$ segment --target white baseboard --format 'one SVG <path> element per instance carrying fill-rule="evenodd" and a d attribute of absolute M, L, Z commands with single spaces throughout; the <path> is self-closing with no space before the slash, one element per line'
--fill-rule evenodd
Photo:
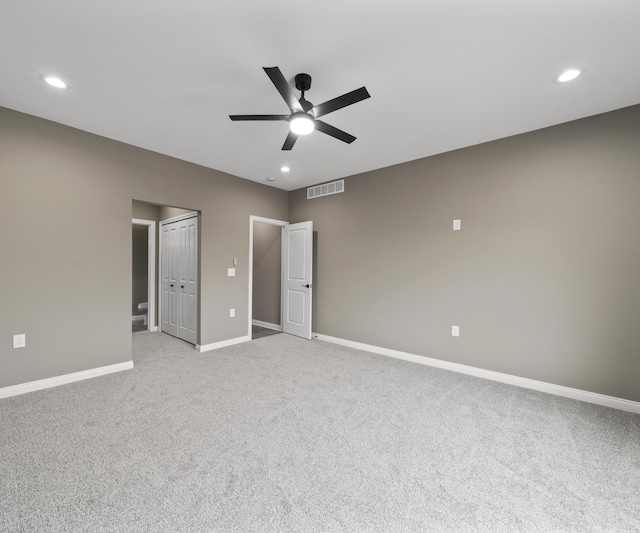
<path fill-rule="evenodd" d="M 205 345 L 196 345 L 196 350 L 199 352 L 205 352 L 222 348 L 249 341 L 252 339 L 248 334 L 247 336 L 240 337 L 218 342 Z"/>
<path fill-rule="evenodd" d="M 49 388 L 61 385 L 92 378 L 130 369 L 134 367 L 133 360 L 125 362 L 73 373 L 55 377 L 43 379 L 7 387 L 0 388 L 0 399 Z"/>
<path fill-rule="evenodd" d="M 416 363 L 474 376 L 551 394 L 621 410 L 634 413 L 640 414 L 640 402 L 633 401 L 568 387 L 511 375 L 470 366 L 384 348 L 320 334 L 314 333 L 313 336 L 319 340 L 357 349 L 367 351 Z"/>
<path fill-rule="evenodd" d="M 278 331 L 282 331 L 282 326 L 277 324 L 270 323 L 258 320 L 253 319 L 252 321 L 252 325 L 258 326 Z"/>

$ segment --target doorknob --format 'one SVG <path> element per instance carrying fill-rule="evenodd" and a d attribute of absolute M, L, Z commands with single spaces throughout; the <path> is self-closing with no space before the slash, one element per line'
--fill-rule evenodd
<path fill-rule="evenodd" d="M 304 284 L 306 285 L 302 285 L 302 287 L 306 288 L 310 288 L 312 286 L 309 284 Z"/>
<path fill-rule="evenodd" d="M 181 285 L 181 288 L 184 288 L 184 285 Z"/>
<path fill-rule="evenodd" d="M 170 287 L 173 287 L 175 285 L 171 284 Z"/>

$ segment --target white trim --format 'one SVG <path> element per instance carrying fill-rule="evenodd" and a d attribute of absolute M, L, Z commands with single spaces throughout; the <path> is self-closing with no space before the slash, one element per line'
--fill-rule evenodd
<path fill-rule="evenodd" d="M 226 340 L 218 342 L 205 345 L 196 345 L 195 349 L 199 352 L 205 352 L 242 343 L 247 342 L 251 340 L 251 335 Z"/>
<path fill-rule="evenodd" d="M 148 331 L 157 331 L 156 320 L 156 274 L 156 221 L 132 218 L 132 224 L 143 225 L 148 226 L 148 301 L 147 317 Z"/>
<path fill-rule="evenodd" d="M 0 398 L 7 398 L 13 396 L 45 389 L 78 381 L 84 380 L 109 374 L 134 368 L 133 360 L 125 362 L 73 373 L 55 377 L 43 379 L 7 387 L 0 388 Z"/>
<path fill-rule="evenodd" d="M 273 225 L 282 226 L 289 224 L 289 222 L 287 221 L 282 221 L 280 220 L 267 218 L 258 216 L 250 215 L 250 221 L 253 222 L 261 222 Z"/>
<path fill-rule="evenodd" d="M 157 284 L 158 304 L 157 306 L 158 310 L 157 327 L 159 332 L 162 332 L 162 313 L 163 299 L 162 295 L 163 269 L 163 231 L 162 224 L 159 224 L 158 233 L 158 277 Z"/>
<path fill-rule="evenodd" d="M 144 321 L 145 316 L 143 315 L 135 315 L 131 317 L 133 323 L 134 322 Z"/>
<path fill-rule="evenodd" d="M 389 349 L 320 334 L 314 333 L 313 337 L 319 340 L 412 362 L 425 365 L 517 386 L 550 394 L 630 412 L 640 414 L 640 402 L 633 401 L 592 392 L 525 378 L 465 365 Z"/>
<path fill-rule="evenodd" d="M 270 329 L 278 331 L 282 331 L 282 326 L 280 325 L 262 321 L 253 319 L 255 320 L 252 320 L 252 325 L 253 325 Z"/>
<path fill-rule="evenodd" d="M 160 221 L 160 225 L 162 225 L 179 221 L 184 220 L 191 218 L 198 217 L 199 213 L 197 211 L 193 211 L 185 214 L 179 215 Z"/>
<path fill-rule="evenodd" d="M 247 334 L 250 339 L 252 335 L 252 326 L 253 290 L 253 252 L 254 230 L 254 222 L 260 222 L 278 226 L 282 228 L 290 223 L 285 221 L 250 215 L 249 253 L 248 272 L 248 325 Z M 282 265 L 281 267 L 281 278 L 282 276 Z M 282 301 L 281 303 L 281 313 L 282 311 Z"/>

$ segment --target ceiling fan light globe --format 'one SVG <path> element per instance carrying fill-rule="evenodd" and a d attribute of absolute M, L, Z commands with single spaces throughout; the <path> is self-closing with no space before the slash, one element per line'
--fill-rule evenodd
<path fill-rule="evenodd" d="M 290 131 L 298 135 L 307 135 L 311 133 L 315 128 L 313 120 L 308 114 L 304 113 L 297 113 L 293 115 L 290 121 Z"/>

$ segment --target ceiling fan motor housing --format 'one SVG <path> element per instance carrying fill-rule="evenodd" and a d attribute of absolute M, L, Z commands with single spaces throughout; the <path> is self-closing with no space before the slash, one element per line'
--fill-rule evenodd
<path fill-rule="evenodd" d="M 301 73 L 295 76 L 295 85 L 297 89 L 304 92 L 309 90 L 311 86 L 311 76 L 305 73 Z"/>

